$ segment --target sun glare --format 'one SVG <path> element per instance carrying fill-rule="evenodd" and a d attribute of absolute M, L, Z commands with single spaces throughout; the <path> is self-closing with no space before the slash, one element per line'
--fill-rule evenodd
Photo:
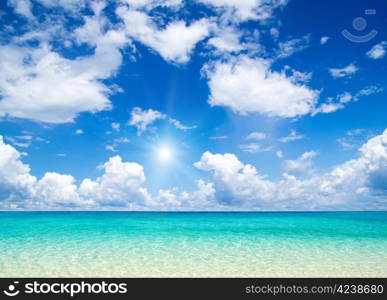
<path fill-rule="evenodd" d="M 158 152 L 159 159 L 163 161 L 167 161 L 171 159 L 172 154 L 170 149 L 167 147 L 161 147 Z"/>

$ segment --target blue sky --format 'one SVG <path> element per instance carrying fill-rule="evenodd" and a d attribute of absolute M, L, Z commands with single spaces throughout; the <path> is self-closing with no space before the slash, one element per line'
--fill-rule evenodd
<path fill-rule="evenodd" d="M 7 0 L 0 3 L 0 135 L 4 138 L 0 144 L 0 209 L 120 209 L 143 210 L 307 210 L 387 209 L 386 62 L 387 58 L 386 13 L 387 4 L 382 1 L 369 1 L 245 0 L 150 0 L 84 1 L 62 0 Z M 355 43 L 342 35 L 344 29 L 364 40 Z M 378 33 L 367 40 L 371 31 Z"/>

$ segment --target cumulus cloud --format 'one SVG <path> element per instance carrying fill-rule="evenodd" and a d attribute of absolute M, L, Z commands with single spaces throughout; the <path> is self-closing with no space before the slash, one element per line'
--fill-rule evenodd
<path fill-rule="evenodd" d="M 85 198 L 103 205 L 112 206 L 128 206 L 131 204 L 138 204 L 148 206 L 155 205 L 147 190 L 141 186 L 145 181 L 145 177 L 143 167 L 136 163 L 123 162 L 120 156 L 114 156 L 109 159 L 102 167 L 104 174 L 95 180 L 88 179 L 84 179 L 80 185 L 79 190 L 80 195 Z"/>
<path fill-rule="evenodd" d="M 109 158 L 99 169 L 103 170 L 103 174 L 94 180 L 87 178 L 77 185 L 76 180 L 73 176 L 54 172 L 46 172 L 40 180 L 30 174 L 30 167 L 21 161 L 21 153 L 11 146 L 5 143 L 0 135 L 0 209 L 39 209 L 43 210 L 58 209 L 107 209 L 111 208 L 140 210 L 147 209 L 177 209 L 181 208 L 208 209 L 217 206 L 214 196 L 215 191 L 212 183 L 207 183 L 202 180 L 197 180 L 197 188 L 190 193 L 180 191 L 176 188 L 169 190 L 159 190 L 157 197 L 152 197 L 144 185 L 146 179 L 143 168 L 140 164 L 132 162 L 124 162 L 121 157 L 117 155 Z"/>
<path fill-rule="evenodd" d="M 113 207 L 118 205 L 123 207 L 140 206 L 151 206 L 155 204 L 148 192 L 142 185 L 145 181 L 145 177 L 142 166 L 136 163 L 123 162 L 120 156 L 116 156 L 112 157 L 105 163 L 101 167 L 104 171 L 103 175 L 94 180 L 88 179 L 84 179 L 78 187 L 74 176 L 52 172 L 48 172 L 39 180 L 30 174 L 30 167 L 21 161 L 21 153 L 11 146 L 4 143 L 3 139 L 0 135 L 0 193 L 1 197 L 0 208 L 24 208 L 39 209 L 87 207 L 90 208 L 97 208 L 109 206 Z"/>
<path fill-rule="evenodd" d="M 0 138 L 0 208 L 5 209 L 81 209 L 86 208 L 103 209 L 107 208 L 128 209 L 225 209 L 307 209 L 386 209 L 387 183 L 387 129 L 382 134 L 371 138 L 359 148 L 359 157 L 343 163 L 326 172 L 310 172 L 306 178 L 302 179 L 297 176 L 301 173 L 306 174 L 311 168 L 311 161 L 316 153 L 312 151 L 304 153 L 301 157 L 293 161 L 288 160 L 285 164 L 285 172 L 279 180 L 275 181 L 269 179 L 258 171 L 256 167 L 242 162 L 233 153 L 215 154 L 206 151 L 194 166 L 201 170 L 212 173 L 212 182 L 197 181 L 197 188 L 189 193 L 178 189 L 160 190 L 154 198 L 144 186 L 146 180 L 143 167 L 138 163 L 122 161 L 120 156 L 113 156 L 99 168 L 103 170 L 103 174 L 94 180 L 86 178 L 78 186 L 74 177 L 70 175 L 48 172 L 40 179 L 30 174 L 30 167 L 21 161 L 21 153 Z"/>
<path fill-rule="evenodd" d="M 129 9 L 122 6 L 116 10 L 117 15 L 124 21 L 126 33 L 129 37 L 151 48 L 161 55 L 165 60 L 178 63 L 185 63 L 189 61 L 190 55 L 196 44 L 208 35 L 211 24 L 208 20 L 204 19 L 199 20 L 188 25 L 183 21 L 175 21 L 168 24 L 164 29 L 160 29 L 152 19 L 150 16 L 143 12 Z"/>
<path fill-rule="evenodd" d="M 33 201 L 30 205 L 35 205 L 39 208 L 44 209 L 63 207 L 62 206 L 67 208 L 83 206 L 84 205 L 88 205 L 92 203 L 91 201 L 86 201 L 80 197 L 77 186 L 75 183 L 75 178 L 70 175 L 65 175 L 53 172 L 47 172 L 33 187 L 34 194 L 30 195 Z"/>
<path fill-rule="evenodd" d="M 313 163 L 312 159 L 316 156 L 316 152 L 314 151 L 311 151 L 303 153 L 298 159 L 294 160 L 285 160 L 284 163 L 284 169 L 288 174 L 302 175 L 310 172 Z"/>
<path fill-rule="evenodd" d="M 15 39 L 9 44 L 0 46 L 0 67 L 2 71 L 0 75 L 0 116 L 7 116 L 30 119 L 43 122 L 56 123 L 73 122 L 80 112 L 89 112 L 93 113 L 110 109 L 111 104 L 108 98 L 115 90 L 105 85 L 102 80 L 113 76 L 122 62 L 122 56 L 119 49 L 127 44 L 125 34 L 119 31 L 106 29 L 108 22 L 100 13 L 103 6 L 95 4 L 93 7 L 95 15 L 83 17 L 84 23 L 73 32 L 79 45 L 84 43 L 94 47 L 94 54 L 83 56 L 73 59 L 66 58 L 54 50 L 48 41 L 52 38 L 53 33 L 48 28 L 40 34 L 25 35 L 22 40 Z M 29 46 L 25 42 L 32 40 L 38 42 L 38 46 Z M 64 42 L 60 38 L 58 42 Z"/>
<path fill-rule="evenodd" d="M 2 136 L 0 136 L 0 197 L 3 206 L 10 208 L 18 203 L 22 199 L 33 193 L 32 187 L 36 184 L 36 178 L 30 175 L 30 170 L 29 166 L 21 162 L 21 153 L 11 146 L 7 144 L 5 144 Z"/>
<path fill-rule="evenodd" d="M 318 96 L 318 92 L 297 81 L 297 78 L 287 76 L 283 73 L 272 71 L 271 72 L 269 62 L 259 58 L 253 59 L 243 55 L 233 59 L 224 62 L 218 61 L 205 67 L 204 72 L 207 77 L 210 90 L 209 104 L 213 106 L 224 106 L 229 107 L 235 112 L 243 115 L 249 113 L 257 113 L 279 117 L 295 117 L 304 115 L 313 111 Z"/>
<path fill-rule="evenodd" d="M 179 209 L 204 210 L 219 209 L 219 205 L 215 199 L 215 190 L 212 183 L 207 183 L 202 180 L 197 180 L 196 184 L 197 188 L 190 193 L 184 192 L 180 192 L 178 188 L 174 188 L 169 190 L 160 189 L 156 198 L 159 204 L 166 209 L 170 209 L 174 210 Z"/>
<path fill-rule="evenodd" d="M 198 168 L 204 171 L 212 172 L 214 180 L 215 196 L 217 200 L 228 205 L 238 205 L 242 207 L 254 207 L 258 209 L 333 209 L 337 208 L 348 209 L 377 209 L 386 208 L 387 204 L 386 198 L 387 192 L 387 187 L 385 179 L 387 175 L 387 129 L 382 134 L 369 139 L 360 149 L 359 157 L 343 163 L 324 173 L 314 173 L 305 179 L 301 179 L 288 173 L 284 173 L 279 181 L 272 181 L 260 174 L 255 167 L 249 164 L 244 164 L 233 154 L 213 154 L 209 152 L 204 153 L 200 161 L 193 164 Z M 288 165 L 289 171 L 304 171 L 310 169 L 311 159 L 315 156 L 315 152 L 311 151 L 303 154 L 300 158 Z"/>
<path fill-rule="evenodd" d="M 387 46 L 387 42 L 385 41 L 383 41 L 373 46 L 366 54 L 369 58 L 376 59 L 380 59 L 384 57 L 386 53 Z"/>
<path fill-rule="evenodd" d="M 335 78 L 339 78 L 346 77 L 352 75 L 358 71 L 360 69 L 353 63 L 352 63 L 347 66 L 342 68 L 333 68 L 329 69 L 329 71 L 332 77 Z"/>
<path fill-rule="evenodd" d="M 45 46 L 33 49 L 13 46 L 0 46 L 0 67 L 2 71 L 0 75 L 0 116 L 8 115 L 14 117 L 31 119 L 46 122 L 57 123 L 72 122 L 77 115 L 83 111 L 95 112 L 107 109 L 111 106 L 107 96 L 112 91 L 100 82 L 98 74 L 82 69 L 81 64 L 87 63 L 88 58 L 77 61 L 72 61 L 62 57 Z"/>
<path fill-rule="evenodd" d="M 257 170 L 252 165 L 248 164 L 244 165 L 234 154 L 213 154 L 209 152 L 205 152 L 202 156 L 200 161 L 194 163 L 194 166 L 202 170 L 213 172 L 215 183 L 216 196 L 218 201 L 223 204 L 236 206 L 250 203 L 253 207 L 253 202 L 258 201 L 270 201 L 275 190 L 275 184 L 266 179 L 262 176 L 258 174 Z"/>
<path fill-rule="evenodd" d="M 244 49 L 244 46 L 241 44 L 240 39 L 242 35 L 243 34 L 235 29 L 236 28 L 231 27 L 227 27 L 225 28 L 218 28 L 214 37 L 213 37 L 208 40 L 208 44 L 216 48 L 219 53 L 228 52 L 239 52 Z"/>

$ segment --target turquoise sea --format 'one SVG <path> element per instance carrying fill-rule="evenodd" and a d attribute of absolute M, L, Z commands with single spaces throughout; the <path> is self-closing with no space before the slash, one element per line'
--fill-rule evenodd
<path fill-rule="evenodd" d="M 287 213 L 251 212 L 198 213 L 144 212 L 0 212 L 0 277 L 141 277 L 242 277 L 246 276 L 263 277 L 370 277 L 387 276 L 387 212 L 291 212 Z"/>

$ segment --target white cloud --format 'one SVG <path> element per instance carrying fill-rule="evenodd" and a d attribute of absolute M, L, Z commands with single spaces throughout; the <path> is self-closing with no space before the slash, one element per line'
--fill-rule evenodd
<path fill-rule="evenodd" d="M 13 117 L 24 118 L 46 122 L 57 123 L 72 122 L 77 115 L 83 111 L 96 112 L 110 108 L 110 103 L 106 96 L 111 92 L 107 87 L 98 81 L 98 76 L 87 70 L 82 70 L 81 65 L 86 63 L 87 58 L 76 61 L 66 59 L 44 47 L 32 49 L 13 46 L 0 46 L 0 67 L 2 71 L 0 75 L 0 94 L 3 99 L 0 102 L 0 116 L 9 115 Z"/>
<path fill-rule="evenodd" d="M 36 178 L 30 175 L 30 170 L 29 166 L 21 162 L 21 153 L 11 146 L 4 143 L 2 135 L 0 138 L 0 198 L 3 203 L 3 206 L 8 207 L 12 204 L 16 205 L 19 202 L 27 197 L 33 192 L 32 188 L 36 182 Z"/>
<path fill-rule="evenodd" d="M 333 68 L 329 69 L 329 71 L 332 77 L 335 78 L 340 78 L 349 76 L 357 72 L 360 69 L 353 63 L 345 67 L 341 68 Z"/>
<path fill-rule="evenodd" d="M 260 174 L 254 166 L 242 163 L 234 154 L 213 154 L 206 151 L 194 166 L 204 171 L 212 173 L 213 182 L 197 181 L 197 189 L 189 193 L 180 191 L 176 188 L 169 190 L 160 190 L 154 199 L 143 185 L 146 180 L 142 166 L 136 163 L 125 162 L 118 156 L 112 157 L 102 165 L 103 174 L 94 180 L 85 178 L 78 186 L 73 176 L 48 171 L 40 180 L 30 174 L 30 167 L 21 161 L 21 153 L 0 139 L 0 208 L 5 209 L 77 209 L 81 208 L 107 209 L 112 208 L 137 209 L 180 209 L 189 208 L 194 210 L 203 209 L 276 209 L 280 210 L 331 209 L 385 209 L 387 192 L 386 178 L 387 174 L 387 129 L 381 135 L 373 137 L 360 147 L 359 157 L 345 162 L 324 173 L 310 172 L 308 178 L 300 179 L 285 172 L 280 180 L 273 181 Z M 309 172 L 315 151 L 305 153 L 295 161 L 287 161 L 287 171 L 292 173 Z"/>
<path fill-rule="evenodd" d="M 214 37 L 213 37 L 208 40 L 208 44 L 216 48 L 218 52 L 222 53 L 223 52 L 238 52 L 244 49 L 244 46 L 241 44 L 240 39 L 242 34 L 232 27 L 228 27 L 224 28 L 218 28 L 216 33 Z"/>
<path fill-rule="evenodd" d="M 34 187 L 34 192 L 33 199 L 37 206 L 42 209 L 54 208 L 59 207 L 63 205 L 68 208 L 80 206 L 90 204 L 91 202 L 83 200 L 78 193 L 78 189 L 75 183 L 75 178 L 70 175 L 64 175 L 53 172 L 47 172 L 36 184 Z"/>
<path fill-rule="evenodd" d="M 369 138 L 369 133 L 367 130 L 360 128 L 359 128 L 347 131 L 344 137 L 339 138 L 336 140 L 344 150 L 352 150 L 359 147 L 360 144 L 364 143 L 365 140 Z"/>
<path fill-rule="evenodd" d="M 106 150 L 114 152 L 117 152 L 116 147 L 115 149 L 116 145 L 106 145 L 105 147 L 105 151 Z"/>
<path fill-rule="evenodd" d="M 84 134 L 84 131 L 81 129 L 77 129 L 75 132 L 76 135 L 80 135 Z"/>
<path fill-rule="evenodd" d="M 209 65 L 204 68 L 204 72 L 208 78 L 208 82 L 210 90 L 209 104 L 213 106 L 225 106 L 240 114 L 257 113 L 280 117 L 294 117 L 304 115 L 313 111 L 318 96 L 318 92 L 309 88 L 305 85 L 296 81 L 294 77 L 287 77 L 284 73 L 274 72 L 269 69 L 269 63 L 262 59 L 252 59 L 242 55 L 237 58 L 224 62 L 219 61 Z"/>
<path fill-rule="evenodd" d="M 37 0 L 35 1 L 39 2 L 43 5 L 48 8 L 53 8 L 55 7 L 73 11 L 78 10 L 86 6 L 87 1 L 83 0 Z"/>
<path fill-rule="evenodd" d="M 289 135 L 281 138 L 279 140 L 280 142 L 285 143 L 302 139 L 304 138 L 304 136 L 297 133 L 295 129 L 294 131 L 292 128 Z"/>
<path fill-rule="evenodd" d="M 385 89 L 375 86 L 369 86 L 360 90 L 355 96 L 356 101 L 362 96 L 366 96 L 381 92 Z"/>
<path fill-rule="evenodd" d="M 350 130 L 346 132 L 346 135 L 351 136 L 357 136 L 365 132 L 366 130 L 361 128 L 357 128 L 357 129 Z"/>
<path fill-rule="evenodd" d="M 118 137 L 120 138 L 115 138 L 113 141 L 114 143 L 110 145 L 106 145 L 105 147 L 105 151 L 106 150 L 114 152 L 118 152 L 117 147 L 121 144 L 129 143 L 129 139 L 125 137 Z"/>
<path fill-rule="evenodd" d="M 114 142 L 119 143 L 129 143 L 129 139 L 125 137 L 122 137 L 114 139 Z"/>
<path fill-rule="evenodd" d="M 142 166 L 136 163 L 123 162 L 120 156 L 113 156 L 102 167 L 104 170 L 104 174 L 96 179 L 95 181 L 88 179 L 83 180 L 79 188 L 79 194 L 85 198 L 98 203 L 101 205 L 114 206 L 129 206 L 132 204 L 150 206 L 155 204 L 151 198 L 147 190 L 141 186 L 145 181 L 145 177 Z"/>
<path fill-rule="evenodd" d="M 314 151 L 310 151 L 304 153 L 298 158 L 295 160 L 285 160 L 284 163 L 284 169 L 287 173 L 291 174 L 300 175 L 305 174 L 311 171 L 311 168 L 313 163 L 312 159 L 316 156 L 316 152 Z"/>
<path fill-rule="evenodd" d="M 8 116 L 52 123 L 58 123 L 73 122 L 80 112 L 86 112 L 94 113 L 112 108 L 108 96 L 117 90 L 107 86 L 100 81 L 109 78 L 115 74 L 122 62 L 122 56 L 119 49 L 128 44 L 125 34 L 118 30 L 109 30 L 109 24 L 105 17 L 100 15 L 104 4 L 92 4 L 95 15 L 83 17 L 85 23 L 74 31 L 77 43 L 86 43 L 94 48 L 93 54 L 72 59 L 66 58 L 55 52 L 50 44 L 50 39 L 56 39 L 60 43 L 64 41 L 65 36 L 71 35 L 65 32 L 64 24 L 61 23 L 59 33 L 56 25 L 38 24 L 36 30 L 28 32 L 21 38 L 14 39 L 10 44 L 0 46 L 0 67 L 2 71 L 0 75 L 0 116 Z M 30 40 L 38 41 L 38 46 L 27 46 Z M 59 0 L 54 5 L 62 5 Z"/>
<path fill-rule="evenodd" d="M 12 6 L 14 8 L 15 12 L 29 19 L 33 19 L 34 18 L 32 12 L 31 13 L 32 5 L 30 1 L 31 0 L 8 0 L 8 4 Z"/>
<path fill-rule="evenodd" d="M 6 140 L 12 144 L 13 145 L 18 147 L 27 148 L 31 145 L 31 140 L 29 140 L 21 139 L 17 137 L 5 136 L 5 140 Z"/>
<path fill-rule="evenodd" d="M 197 126 L 196 125 L 190 126 L 186 126 L 184 125 L 179 121 L 175 119 L 171 118 L 169 118 L 169 122 L 174 125 L 177 129 L 182 130 L 188 130 L 197 128 Z"/>
<path fill-rule="evenodd" d="M 352 99 L 353 101 L 353 97 L 350 93 L 346 92 L 345 93 L 338 95 L 339 101 L 339 102 L 343 103 L 347 103 L 351 101 Z"/>
<path fill-rule="evenodd" d="M 208 152 L 204 153 L 200 161 L 194 164 L 199 169 L 212 172 L 214 180 L 215 194 L 217 201 L 235 206 L 260 209 L 341 209 L 382 209 L 387 207 L 386 197 L 387 193 L 387 184 L 385 179 L 387 175 L 387 129 L 383 134 L 370 139 L 360 149 L 360 156 L 337 166 L 325 173 L 313 173 L 304 180 L 300 180 L 296 176 L 285 173 L 279 181 L 272 181 L 259 174 L 255 167 L 248 164 L 244 164 L 233 154 L 213 154 Z M 305 153 L 297 160 L 287 166 L 293 171 L 307 171 L 310 167 L 310 161 L 315 155 L 315 151 Z"/>
<path fill-rule="evenodd" d="M 316 109 L 313 114 L 314 115 L 318 113 L 332 113 L 336 111 L 344 108 L 345 106 L 341 103 L 323 103 L 317 108 Z"/>
<path fill-rule="evenodd" d="M 143 12 L 128 9 L 122 6 L 116 9 L 117 15 L 124 21 L 126 32 L 128 36 L 144 44 L 159 53 L 165 60 L 178 63 L 185 63 L 189 61 L 191 53 L 197 43 L 209 35 L 209 29 L 211 25 L 205 18 L 194 22 L 188 26 L 184 21 L 177 21 L 169 23 L 164 29 L 160 29 L 155 23 L 150 16 Z"/>
<path fill-rule="evenodd" d="M 337 141 L 344 150 L 351 150 L 355 148 L 355 146 L 356 145 L 352 144 L 344 138 L 341 138 L 337 139 Z"/>
<path fill-rule="evenodd" d="M 23 135 L 21 136 L 16 136 L 16 138 L 24 140 L 31 140 L 34 138 L 30 135 Z"/>
<path fill-rule="evenodd" d="M 233 154 L 213 154 L 209 152 L 205 152 L 202 156 L 200 161 L 195 163 L 194 166 L 205 171 L 212 171 L 215 181 L 215 187 L 217 200 L 223 204 L 236 206 L 245 204 L 246 202 L 252 204 L 259 199 L 263 201 L 270 201 L 275 190 L 275 185 L 257 173 L 257 170 L 250 164 L 245 165 Z"/>
<path fill-rule="evenodd" d="M 246 138 L 246 139 L 251 140 L 257 140 L 257 141 L 266 139 L 267 137 L 268 136 L 264 133 L 262 132 L 251 132 Z"/>
<path fill-rule="evenodd" d="M 325 44 L 328 42 L 329 38 L 328 36 L 323 36 L 325 37 L 321 37 L 320 42 L 320 44 L 324 45 Z"/>
<path fill-rule="evenodd" d="M 128 124 L 137 128 L 138 136 L 145 132 L 152 123 L 158 120 L 168 119 L 168 122 L 178 129 L 184 131 L 196 128 L 198 127 L 196 125 L 192 126 L 188 126 L 184 125 L 179 121 L 173 118 L 167 118 L 167 115 L 155 110 L 150 109 L 146 110 L 142 110 L 140 107 L 135 107 L 131 113 L 131 118 L 128 123 Z"/>
<path fill-rule="evenodd" d="M 127 3 L 130 7 L 138 9 L 143 9 L 150 10 L 154 8 L 159 6 L 163 7 L 176 8 L 180 7 L 183 3 L 182 0 L 121 0 L 122 2 Z"/>
<path fill-rule="evenodd" d="M 272 39 L 277 40 L 279 37 L 280 33 L 278 29 L 278 28 L 273 27 L 273 28 L 270 29 L 270 35 L 274 38 Z"/>
<path fill-rule="evenodd" d="M 113 122 L 111 125 L 112 129 L 116 131 L 119 131 L 120 129 L 120 124 L 118 123 Z"/>
<path fill-rule="evenodd" d="M 166 118 L 166 115 L 161 113 L 158 111 L 150 109 L 146 110 L 142 110 L 141 108 L 137 107 L 135 107 L 131 112 L 131 118 L 128 124 L 137 128 L 137 132 L 139 136 L 140 135 L 145 132 L 150 124 L 157 120 L 164 119 Z"/>
<path fill-rule="evenodd" d="M 287 0 L 198 0 L 198 2 L 201 2 L 213 7 L 219 11 L 223 13 L 223 19 L 230 20 L 236 22 L 243 22 L 249 20 L 264 20 L 269 18 L 273 16 L 273 11 L 277 8 L 282 7 L 287 4 Z"/>
<path fill-rule="evenodd" d="M 335 103 L 333 98 L 329 98 L 327 103 L 323 103 L 318 106 L 314 111 L 312 114 L 313 116 L 319 113 L 331 113 L 344 108 L 347 103 L 355 101 L 359 101 L 362 97 L 371 95 L 383 91 L 383 89 L 376 86 L 369 86 L 362 89 L 353 95 L 351 93 L 347 92 L 337 95 Z"/>
<path fill-rule="evenodd" d="M 380 59 L 384 57 L 386 53 L 387 43 L 386 41 L 383 41 L 378 44 L 374 45 L 366 54 L 369 58 L 376 59 Z"/>
<path fill-rule="evenodd" d="M 197 189 L 190 193 L 182 192 L 180 196 L 182 202 L 187 206 L 196 210 L 199 209 L 211 210 L 212 207 L 218 206 L 218 204 L 215 200 L 215 191 L 213 183 L 207 183 L 202 180 L 197 180 L 196 185 L 197 185 Z"/>
<path fill-rule="evenodd" d="M 243 144 L 239 146 L 241 150 L 245 151 L 246 152 L 253 153 L 262 152 L 266 152 L 271 150 L 271 147 L 266 147 L 264 148 L 260 145 L 256 143 L 250 143 L 248 144 Z"/>
<path fill-rule="evenodd" d="M 8 142 L 15 146 L 23 148 L 28 148 L 34 142 L 32 141 L 43 142 L 47 144 L 48 144 L 51 142 L 39 137 L 34 138 L 32 135 L 19 135 L 17 136 L 5 136 L 4 139 Z M 29 134 L 29 132 L 23 132 L 22 130 L 22 133 Z"/>
<path fill-rule="evenodd" d="M 297 52 L 301 51 L 309 46 L 310 38 L 309 34 L 301 38 L 293 39 L 292 39 L 285 42 L 281 42 L 278 44 L 279 48 L 277 52 L 277 58 L 285 58 L 290 56 Z"/>
<path fill-rule="evenodd" d="M 179 192 L 179 188 L 174 188 L 170 190 L 166 190 L 160 189 L 156 198 L 159 204 L 165 209 L 170 209 L 174 210 L 178 209 L 191 210 L 205 210 L 218 209 L 219 206 L 215 199 L 215 190 L 212 183 L 207 183 L 202 180 L 197 180 L 196 184 L 198 188 L 190 193 L 184 192 Z"/>
<path fill-rule="evenodd" d="M 34 176 L 31 175 L 29 166 L 21 162 L 21 154 L 13 147 L 4 143 L 0 135 L 0 208 L 7 208 L 15 207 L 29 209 L 54 209 L 63 208 L 67 209 L 76 208 L 97 208 L 113 206 L 132 207 L 146 206 L 147 207 L 155 205 L 148 192 L 142 185 L 145 181 L 145 177 L 142 166 L 136 163 L 123 162 L 120 156 L 111 157 L 102 167 L 104 174 L 95 180 L 84 179 L 78 187 L 75 178 L 70 175 L 66 175 L 53 172 L 48 172 L 39 180 Z"/>

